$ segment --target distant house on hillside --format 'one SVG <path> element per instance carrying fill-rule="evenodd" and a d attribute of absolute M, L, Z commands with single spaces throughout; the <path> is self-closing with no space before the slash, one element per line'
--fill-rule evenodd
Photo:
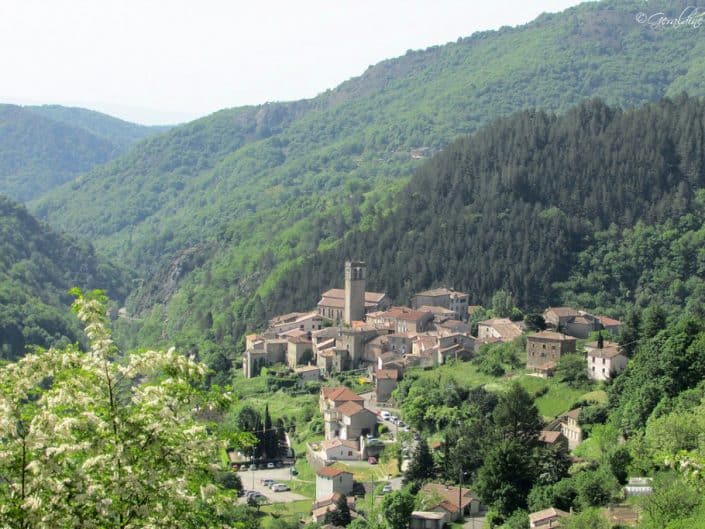
<path fill-rule="evenodd" d="M 353 473 L 330 467 L 323 467 L 316 472 L 316 499 L 320 500 L 331 497 L 335 493 L 339 493 L 347 496 L 351 494 L 353 490 Z"/>
<path fill-rule="evenodd" d="M 549 529 L 560 528 L 561 524 L 561 519 L 569 516 L 569 513 L 552 507 L 544 510 L 532 513 L 529 516 L 529 527 L 532 529 L 536 528 L 539 529 Z"/>
<path fill-rule="evenodd" d="M 598 319 L 603 329 L 607 331 L 610 335 L 615 336 L 619 335 L 621 327 L 621 321 L 605 316 L 597 316 Z"/>
<path fill-rule="evenodd" d="M 560 333 L 551 331 L 543 331 L 527 337 L 527 368 L 545 376 L 550 376 L 555 368 L 558 361 L 562 355 L 576 352 L 576 338 Z"/>
<path fill-rule="evenodd" d="M 597 317 L 584 311 L 574 309 L 570 307 L 549 307 L 543 314 L 545 321 L 550 328 L 574 337 L 583 339 L 588 337 L 590 333 L 601 329 L 602 325 Z"/>
<path fill-rule="evenodd" d="M 492 318 L 478 323 L 478 340 L 482 342 L 491 341 L 509 342 L 521 336 L 524 331 L 524 326 L 523 322 L 514 322 L 506 318 Z"/>
<path fill-rule="evenodd" d="M 443 307 L 453 311 L 456 319 L 467 320 L 467 313 L 469 298 L 469 294 L 442 287 L 417 293 L 412 299 L 412 308 L 419 309 L 423 306 L 432 306 Z"/>
<path fill-rule="evenodd" d="M 347 402 L 353 401 L 363 406 L 364 402 L 364 398 L 343 385 L 336 387 L 327 387 L 321 388 L 319 399 L 319 408 L 321 412 L 324 412 L 325 410 L 335 408 Z"/>
<path fill-rule="evenodd" d="M 608 380 L 625 369 L 628 362 L 626 355 L 621 350 L 619 344 L 615 342 L 605 341 L 600 348 L 600 342 L 595 341 L 586 344 L 585 347 L 587 355 L 587 368 L 589 378 L 593 380 L 604 381 Z"/>
<path fill-rule="evenodd" d="M 395 306 L 385 311 L 368 313 L 367 318 L 368 323 L 379 327 L 388 329 L 397 334 L 402 334 L 424 332 L 429 328 L 434 316 L 432 312 L 424 312 L 401 306 Z"/>
<path fill-rule="evenodd" d="M 561 432 L 568 440 L 569 448 L 572 450 L 578 446 L 583 440 L 583 432 L 578 422 L 579 416 L 582 408 L 576 408 L 566 413 L 559 417 L 561 428 Z"/>
<path fill-rule="evenodd" d="M 395 369 L 379 369 L 374 372 L 375 388 L 375 395 L 377 403 L 386 402 L 391 398 L 392 393 L 397 386 L 399 378 L 399 372 Z"/>

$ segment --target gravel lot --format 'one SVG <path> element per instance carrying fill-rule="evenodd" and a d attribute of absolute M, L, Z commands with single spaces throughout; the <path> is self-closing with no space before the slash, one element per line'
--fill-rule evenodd
<path fill-rule="evenodd" d="M 269 503 L 285 503 L 307 499 L 303 496 L 292 491 L 276 492 L 261 484 L 261 480 L 266 479 L 272 479 L 276 482 L 285 483 L 292 479 L 290 472 L 290 467 L 250 471 L 246 470 L 238 472 L 245 490 L 255 490 L 265 495 Z M 246 503 L 246 497 L 240 497 L 239 502 Z"/>

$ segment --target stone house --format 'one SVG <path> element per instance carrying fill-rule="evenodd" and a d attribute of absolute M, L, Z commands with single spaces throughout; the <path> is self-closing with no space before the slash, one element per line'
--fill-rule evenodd
<path fill-rule="evenodd" d="M 290 368 L 294 369 L 298 366 L 309 362 L 313 360 L 312 341 L 304 336 L 299 336 L 295 337 L 287 338 L 287 363 Z"/>
<path fill-rule="evenodd" d="M 491 319 L 482 321 L 478 323 L 478 339 L 481 341 L 494 341 L 509 342 L 521 336 L 524 331 L 524 326 L 523 322 L 514 322 L 506 318 L 493 318 Z"/>
<path fill-rule="evenodd" d="M 424 312 L 405 307 L 391 307 L 390 310 L 371 313 L 367 314 L 367 322 L 381 329 L 386 329 L 398 334 L 405 334 L 415 332 L 423 332 L 429 329 L 434 317 L 432 312 Z"/>
<path fill-rule="evenodd" d="M 381 369 L 374 372 L 375 386 L 375 394 L 376 402 L 386 402 L 390 400 L 392 393 L 397 386 L 399 377 L 399 372 L 395 369 Z"/>
<path fill-rule="evenodd" d="M 527 336 L 527 368 L 547 375 L 551 373 L 561 356 L 565 354 L 575 353 L 576 349 L 576 339 L 561 333 L 550 331 L 544 331 Z"/>
<path fill-rule="evenodd" d="M 607 331 L 610 335 L 615 336 L 619 335 L 621 327 L 621 321 L 605 316 L 597 316 L 603 330 Z"/>
<path fill-rule="evenodd" d="M 316 381 L 320 381 L 320 370 L 317 366 L 309 365 L 307 366 L 303 366 L 295 368 L 295 373 L 305 382 Z"/>
<path fill-rule="evenodd" d="M 587 343 L 585 346 L 587 357 L 587 365 L 588 375 L 591 380 L 604 381 L 608 380 L 625 369 L 629 360 L 621 350 L 618 343 L 606 341 L 599 348 L 599 341 Z"/>
<path fill-rule="evenodd" d="M 246 350 L 243 356 L 243 372 L 246 378 L 250 378 L 258 376 L 262 367 L 269 366 L 280 363 L 285 363 L 287 354 L 288 344 L 287 340 L 279 339 L 271 339 L 273 340 L 254 341 L 255 348 Z"/>
<path fill-rule="evenodd" d="M 299 312 L 293 312 L 288 314 L 277 316 L 269 321 L 268 332 L 280 335 L 290 330 L 297 329 L 309 333 L 315 330 L 320 330 L 323 326 L 323 318 L 316 312 L 301 313 Z"/>
<path fill-rule="evenodd" d="M 584 339 L 588 337 L 592 332 L 600 330 L 602 326 L 599 319 L 593 315 L 583 311 L 574 309 L 570 307 L 549 307 L 543 314 L 545 320 L 548 326 L 553 329 L 574 337 Z"/>
<path fill-rule="evenodd" d="M 334 408 L 330 408 L 324 411 L 324 425 L 325 439 L 331 439 L 338 437 L 343 440 L 355 440 L 368 435 L 375 435 L 377 426 L 377 415 L 373 412 L 356 402 L 350 401 L 342 404 Z"/>
<path fill-rule="evenodd" d="M 469 300 L 469 294 L 442 287 L 418 293 L 412 298 L 412 308 L 417 309 L 423 305 L 443 307 L 453 311 L 456 319 L 466 319 Z"/>
<path fill-rule="evenodd" d="M 322 467 L 316 473 L 316 499 L 318 500 L 330 497 L 335 493 L 339 493 L 347 496 L 351 494 L 353 490 L 353 474 L 349 472 L 329 467 Z"/>

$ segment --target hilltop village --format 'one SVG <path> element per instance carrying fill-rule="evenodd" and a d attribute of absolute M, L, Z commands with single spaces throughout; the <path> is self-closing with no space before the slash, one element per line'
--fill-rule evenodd
<path fill-rule="evenodd" d="M 472 335 L 468 318 L 477 307 L 469 304 L 469 294 L 443 287 L 417 293 L 412 297 L 411 306 L 392 306 L 386 293 L 366 291 L 367 265 L 360 261 L 349 261 L 344 264 L 344 289 L 330 289 L 322 294 L 315 310 L 285 314 L 272 318 L 264 333 L 247 335 L 242 369 L 246 378 L 258 376 L 263 367 L 283 364 L 305 381 L 319 380 L 335 373 L 360 370 L 368 373 L 374 379 L 376 401 L 386 402 L 406 369 L 416 366 L 430 368 L 445 364 L 449 360 L 470 360 L 480 345 L 512 341 L 527 332 L 526 323 L 505 318 L 494 318 L 478 322 L 476 336 Z M 547 329 L 526 336 L 527 369 L 541 376 L 552 376 L 560 356 L 576 352 L 576 339 L 587 339 L 592 333 L 600 332 L 599 340 L 585 345 L 587 375 L 592 379 L 604 381 L 625 368 L 627 359 L 615 342 L 605 340 L 602 336 L 618 336 L 620 321 L 567 307 L 549 307 L 542 313 Z"/>
<path fill-rule="evenodd" d="M 626 367 L 628 358 L 615 341 L 620 331 L 621 321 L 568 307 L 548 307 L 541 316 L 542 330 L 529 329 L 524 319 L 494 318 L 476 321 L 476 334 L 471 333 L 470 318 L 479 307 L 470 304 L 470 294 L 443 287 L 415 293 L 409 306 L 393 306 L 385 293 L 367 291 L 367 265 L 360 261 L 347 261 L 344 268 L 344 287 L 323 292 L 315 310 L 286 314 L 272 318 L 264 332 L 247 336 L 242 368 L 245 378 L 258 377 L 264 368 L 284 369 L 304 382 L 322 382 L 318 408 L 323 420 L 323 440 L 306 443 L 306 463 L 316 472 L 316 496 L 311 509 L 312 521 L 321 523 L 340 507 L 341 498 L 345 498 L 349 510 L 355 514 L 355 498 L 361 492 L 352 472 L 338 465 L 342 462 L 375 465 L 394 442 L 405 444 L 404 468 L 408 467 L 412 453 L 417 447 L 422 437 L 399 417 L 393 393 L 407 371 L 416 367 L 431 370 L 448 363 L 473 360 L 482 345 L 525 341 L 525 372 L 538 378 L 552 378 L 562 357 L 582 352 L 581 369 L 586 379 L 606 383 Z M 424 529 L 440 527 L 465 515 L 480 516 L 484 509 L 478 496 L 466 488 L 427 481 L 421 492 L 435 498 L 421 511 L 413 511 L 410 524 L 412 528 Z M 540 443 L 548 449 L 573 451 L 585 438 L 579 419 L 582 408 L 576 407 L 544 424 L 539 436 Z M 335 385 L 335 376 L 354 372 L 372 383 L 372 392 L 359 394 L 344 386 Z M 559 521 L 567 512 L 552 508 L 531 514 L 531 527 L 559 527 Z M 436 441 L 430 445 L 439 450 L 443 443 Z M 393 491 L 391 482 L 382 493 Z"/>

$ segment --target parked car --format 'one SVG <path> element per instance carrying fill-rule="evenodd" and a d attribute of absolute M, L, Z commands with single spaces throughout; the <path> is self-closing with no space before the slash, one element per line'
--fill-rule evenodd
<path fill-rule="evenodd" d="M 295 467 L 291 467 L 290 469 L 290 473 L 295 476 L 298 475 L 298 471 Z"/>
<path fill-rule="evenodd" d="M 252 464 L 249 466 L 249 470 L 252 471 L 257 470 L 257 466 L 256 464 Z"/>
<path fill-rule="evenodd" d="M 272 491 L 277 492 L 289 491 L 290 490 L 288 486 L 284 484 L 280 483 L 275 483 L 271 488 Z"/>
<path fill-rule="evenodd" d="M 395 424 L 398 420 L 398 417 L 394 416 L 396 415 L 391 415 L 388 420 Z"/>
<path fill-rule="evenodd" d="M 382 493 L 384 493 L 384 494 L 392 492 L 392 485 L 390 484 L 386 484 L 382 489 Z"/>
<path fill-rule="evenodd" d="M 381 418 L 385 420 L 389 420 L 391 416 L 390 412 L 386 411 L 387 410 L 382 410 L 380 413 Z"/>
<path fill-rule="evenodd" d="M 368 457 L 368 463 L 371 465 L 376 465 L 377 463 L 377 459 L 374 457 Z"/>
<path fill-rule="evenodd" d="M 272 479 L 266 478 L 268 479 L 263 479 L 261 480 L 261 484 L 267 487 L 269 487 L 276 482 Z"/>
<path fill-rule="evenodd" d="M 398 426 L 404 428 L 402 427 L 406 427 L 406 425 L 403 420 L 398 420 L 397 424 Z"/>
<path fill-rule="evenodd" d="M 273 462 L 269 462 L 268 464 L 267 462 L 267 469 L 274 469 L 275 467 L 274 463 Z"/>

